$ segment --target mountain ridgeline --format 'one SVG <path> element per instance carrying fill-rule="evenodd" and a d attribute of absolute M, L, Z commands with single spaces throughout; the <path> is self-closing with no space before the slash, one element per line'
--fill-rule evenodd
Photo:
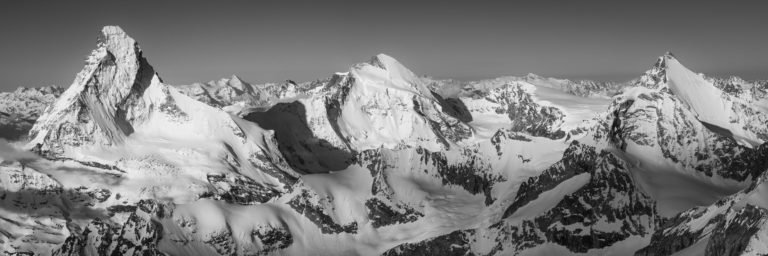
<path fill-rule="evenodd" d="M 625 83 L 605 83 L 549 78 L 532 75 L 463 82 L 418 76 L 392 57 L 382 54 L 318 81 L 251 84 L 237 76 L 189 85 L 166 85 L 135 40 L 117 26 L 104 27 L 84 67 L 68 90 L 52 87 L 19 90 L 0 94 L 0 130 L 3 138 L 14 142 L 3 146 L 0 167 L 0 252 L 10 255 L 593 255 L 753 255 L 768 254 L 768 203 L 765 196 L 768 153 L 768 82 L 710 78 L 687 69 L 672 53 L 663 54 L 641 77 Z"/>

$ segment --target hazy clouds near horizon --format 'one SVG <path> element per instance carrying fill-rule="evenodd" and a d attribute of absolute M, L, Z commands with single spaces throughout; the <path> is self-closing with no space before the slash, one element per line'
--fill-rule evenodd
<path fill-rule="evenodd" d="M 472 79 L 532 73 L 568 78 L 622 81 L 638 76 L 666 51 L 671 51 L 691 70 L 714 75 L 738 75 L 748 79 L 768 79 L 768 15 L 764 15 L 768 1 L 538 1 L 532 3 L 465 1 L 458 3 L 435 1 L 410 2 L 382 1 L 318 2 L 254 1 L 14 1 L 5 4 L 0 12 L 0 91 L 6 91 L 18 86 L 69 85 L 83 65 L 85 58 L 95 46 L 95 39 L 103 25 L 119 25 L 139 42 L 149 61 L 169 84 L 182 84 L 211 80 L 236 74 L 254 83 L 287 80 L 305 81 L 326 77 L 378 53 L 386 53 L 396 58 L 417 73 L 445 78 Z"/>

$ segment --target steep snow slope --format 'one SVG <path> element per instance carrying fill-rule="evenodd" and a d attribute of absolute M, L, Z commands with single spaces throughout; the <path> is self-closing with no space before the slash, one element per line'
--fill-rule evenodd
<path fill-rule="evenodd" d="M 640 78 L 629 83 L 659 90 L 667 90 L 689 106 L 696 115 L 697 119 L 706 125 L 708 129 L 735 139 L 740 144 L 750 147 L 754 147 L 766 140 L 768 133 L 764 124 L 768 119 L 762 103 L 765 101 L 765 86 L 744 82 L 737 78 L 725 80 L 706 77 L 700 74 L 696 74 L 684 67 L 670 52 L 659 58 L 653 68 Z"/>
<path fill-rule="evenodd" d="M 739 143 L 753 147 L 763 143 L 764 141 L 758 138 L 755 134 L 748 130 L 744 130 L 738 123 L 732 121 L 732 116 L 731 111 L 733 103 L 726 98 L 721 90 L 717 88 L 710 82 L 704 79 L 702 75 L 696 74 L 684 67 L 671 55 L 665 55 L 666 67 L 666 74 L 669 88 L 677 97 L 690 106 L 695 113 L 700 121 L 728 130 Z"/>

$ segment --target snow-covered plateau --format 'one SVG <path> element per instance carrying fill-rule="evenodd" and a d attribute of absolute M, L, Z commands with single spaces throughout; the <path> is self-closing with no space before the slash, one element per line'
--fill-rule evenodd
<path fill-rule="evenodd" d="M 103 27 L 96 46 L 67 90 L 57 87 L 23 88 L 0 95 L 0 254 L 13 255 L 768 255 L 768 94 L 768 82 L 714 78 L 692 72 L 669 52 L 638 78 L 622 84 L 540 77 L 534 74 L 466 82 L 419 76 L 385 53 L 318 81 L 251 84 L 237 76 L 188 85 L 166 85 L 134 39 L 117 26 Z"/>

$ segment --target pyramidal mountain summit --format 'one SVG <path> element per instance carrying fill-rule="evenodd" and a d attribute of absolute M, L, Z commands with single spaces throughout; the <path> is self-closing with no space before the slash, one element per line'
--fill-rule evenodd
<path fill-rule="evenodd" d="M 344 71 L 310 82 L 249 83 L 237 76 L 187 85 L 166 85 L 135 40 L 117 26 L 103 27 L 96 46 L 70 87 L 23 88 L 0 95 L 0 192 L 0 254 L 9 255 L 757 255 L 768 254 L 768 144 L 768 82 L 706 77 L 687 68 L 669 52 L 637 78 L 622 84 L 541 77 L 535 74 L 473 81 L 444 80 L 418 75 L 389 55 L 379 54 Z"/>

